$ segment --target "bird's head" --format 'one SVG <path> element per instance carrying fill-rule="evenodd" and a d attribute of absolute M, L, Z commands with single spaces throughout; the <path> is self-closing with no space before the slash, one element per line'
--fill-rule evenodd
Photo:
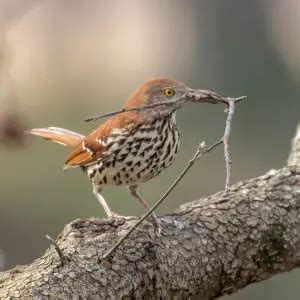
<path fill-rule="evenodd" d="M 125 104 L 123 108 L 128 109 L 134 107 L 138 107 L 149 106 L 165 102 L 165 104 L 154 106 L 143 111 L 147 114 L 168 114 L 179 108 L 184 104 L 188 102 L 196 102 L 217 103 L 222 102 L 222 97 L 215 93 L 210 91 L 197 89 L 192 89 L 188 87 L 183 83 L 175 80 L 167 79 L 154 79 L 145 82 L 137 89 Z"/>
<path fill-rule="evenodd" d="M 183 83 L 175 80 L 167 79 L 153 79 L 145 82 L 140 86 L 138 88 L 126 102 L 121 110 L 104 114 L 94 116 L 86 119 L 87 122 L 94 121 L 104 117 L 107 117 L 132 111 L 138 111 L 134 114 L 141 116 L 141 114 L 148 119 L 152 119 L 153 117 L 170 115 L 183 105 L 190 102 L 203 103 L 209 103 L 214 104 L 223 103 L 228 106 L 228 98 L 224 98 L 212 91 L 199 89 L 191 89 Z M 245 98 L 244 96 L 235 99 L 239 101 Z"/>

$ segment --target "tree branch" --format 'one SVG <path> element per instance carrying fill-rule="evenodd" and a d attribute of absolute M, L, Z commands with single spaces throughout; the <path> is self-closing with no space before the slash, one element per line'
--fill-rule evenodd
<path fill-rule="evenodd" d="M 130 228 L 136 223 L 136 219 L 126 220 L 122 218 L 110 220 L 100 219 L 77 220 L 67 225 L 57 239 L 56 243 L 64 256 L 69 258 L 63 265 L 54 247 L 50 247 L 43 256 L 28 266 L 20 267 L 0 274 L 0 298 L 21 297 L 38 297 L 51 296 L 57 298 L 68 298 L 76 296 L 120 299 L 124 297 L 141 298 L 189 298 L 193 296 L 203 299 L 212 299 L 235 291 L 253 282 L 261 281 L 281 272 L 286 272 L 300 266 L 300 130 L 298 129 L 287 166 L 279 170 L 271 170 L 265 175 L 236 184 L 229 188 L 228 192 L 223 192 L 183 205 L 174 213 L 160 217 L 165 226 L 164 235 L 159 237 L 151 223 L 143 223 L 116 252 L 114 256 L 101 262 L 102 255 Z"/>

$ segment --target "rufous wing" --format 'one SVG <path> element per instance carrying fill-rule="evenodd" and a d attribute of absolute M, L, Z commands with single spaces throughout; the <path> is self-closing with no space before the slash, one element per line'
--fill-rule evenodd
<path fill-rule="evenodd" d="M 85 166 L 93 163 L 105 157 L 106 153 L 107 140 L 114 132 L 118 131 L 132 131 L 140 123 L 141 119 L 138 113 L 134 112 L 127 112 L 113 117 L 109 119 L 98 128 L 91 133 L 86 137 L 74 148 L 66 159 L 64 169 L 80 166 Z"/>

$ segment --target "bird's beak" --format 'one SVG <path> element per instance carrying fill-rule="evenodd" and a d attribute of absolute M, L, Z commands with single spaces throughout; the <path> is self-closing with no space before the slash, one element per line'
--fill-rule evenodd
<path fill-rule="evenodd" d="M 205 103 L 209 103 L 214 104 L 223 103 L 227 104 L 226 99 L 225 99 L 216 93 L 212 91 L 207 90 L 193 89 L 188 89 L 186 96 L 186 100 L 189 102 Z"/>

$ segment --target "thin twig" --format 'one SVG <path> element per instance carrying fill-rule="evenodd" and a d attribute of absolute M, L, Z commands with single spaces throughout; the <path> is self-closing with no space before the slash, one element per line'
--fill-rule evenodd
<path fill-rule="evenodd" d="M 202 141 L 199 145 L 194 155 L 180 174 L 170 186 L 166 192 L 163 195 L 147 213 L 141 217 L 139 221 L 122 237 L 118 240 L 116 244 L 103 255 L 102 259 L 106 259 L 110 257 L 120 246 L 139 225 L 160 205 L 178 184 L 194 164 L 200 158 L 211 151 L 216 147 L 223 143 L 224 143 L 225 158 L 226 166 L 226 183 L 225 188 L 227 191 L 229 186 L 231 175 L 231 164 L 230 155 L 229 140 L 231 132 L 231 125 L 235 109 L 235 103 L 247 98 L 243 96 L 238 98 L 226 98 L 228 108 L 228 112 L 226 122 L 224 134 L 222 138 L 202 152 L 202 150 L 205 146 Z"/>
<path fill-rule="evenodd" d="M 247 96 L 241 96 L 237 98 L 230 98 L 228 99 L 233 99 L 235 103 L 235 104 L 239 102 L 247 99 Z"/>
<path fill-rule="evenodd" d="M 127 108 L 129 109 L 124 108 L 120 110 L 115 111 L 102 114 L 91 117 L 88 118 L 83 121 L 88 122 L 99 120 L 98 119 L 107 117 L 123 113 L 133 111 L 139 111 L 150 108 L 167 104 L 171 104 L 179 102 L 181 99 L 182 101 L 182 97 L 175 99 L 161 102 L 153 103 L 148 105 L 137 107 Z"/>
<path fill-rule="evenodd" d="M 225 128 L 223 139 L 224 147 L 224 153 L 226 170 L 226 174 L 225 191 L 228 191 L 230 185 L 231 179 L 231 167 L 232 163 L 230 149 L 229 145 L 229 141 L 231 134 L 231 126 L 234 113 L 235 109 L 235 104 L 236 100 L 231 98 L 228 98 L 228 111 Z"/>
<path fill-rule="evenodd" d="M 202 143 L 200 144 L 199 145 L 193 157 L 188 163 L 181 173 L 171 185 L 168 189 L 163 195 L 149 211 L 144 215 L 143 215 L 137 223 L 122 237 L 119 240 L 112 248 L 103 255 L 103 259 L 107 259 L 123 242 L 145 219 L 149 217 L 154 210 L 160 205 L 176 186 L 182 179 L 189 170 L 199 158 L 213 150 L 216 147 L 223 143 L 222 139 L 212 145 L 202 152 L 203 147 L 201 147 Z"/>
<path fill-rule="evenodd" d="M 61 250 L 56 242 L 50 235 L 47 234 L 45 235 L 48 240 L 51 241 L 51 242 L 53 245 L 55 249 L 58 254 L 62 265 L 64 265 L 65 260 L 66 258 L 63 254 Z"/>
<path fill-rule="evenodd" d="M 116 111 L 106 113 L 90 117 L 84 120 L 86 122 L 96 121 L 97 120 L 103 118 L 109 117 L 115 115 L 133 111 L 141 111 L 147 109 L 152 108 L 163 105 L 176 103 L 184 99 L 185 95 L 184 95 L 172 100 L 171 100 L 154 103 L 147 105 L 137 107 L 127 108 L 129 109 L 124 108 Z M 227 105 L 229 104 L 227 102 L 228 98 L 224 98 L 218 95 L 219 98 L 216 98 L 213 100 L 218 101 L 224 103 Z M 234 98 L 236 103 L 246 98 L 246 96 L 242 96 L 238 98 Z"/>

